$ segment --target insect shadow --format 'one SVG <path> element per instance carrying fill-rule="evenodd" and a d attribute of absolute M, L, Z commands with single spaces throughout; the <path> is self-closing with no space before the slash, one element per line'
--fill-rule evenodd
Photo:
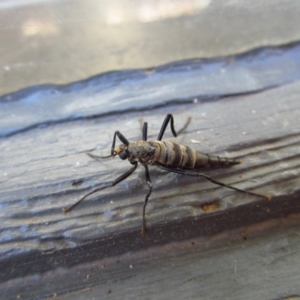
<path fill-rule="evenodd" d="M 130 142 L 118 130 L 114 133 L 110 155 L 106 156 L 97 156 L 91 153 L 87 153 L 91 158 L 98 159 L 105 159 L 118 155 L 123 160 L 127 159 L 133 166 L 133 167 L 110 183 L 93 190 L 71 206 L 67 208 L 63 208 L 63 212 L 67 213 L 83 201 L 87 197 L 101 190 L 114 186 L 128 177 L 135 171 L 139 162 L 145 169 L 145 174 L 146 180 L 149 190 L 144 201 L 142 216 L 142 228 L 141 233 L 145 234 L 147 230 L 145 212 L 148 200 L 152 192 L 153 188 L 148 168 L 148 165 L 155 165 L 164 170 L 187 176 L 198 177 L 202 177 L 215 184 L 244 193 L 260 197 L 271 200 L 271 196 L 266 194 L 259 194 L 234 187 L 216 180 L 204 174 L 197 172 L 201 169 L 207 168 L 226 167 L 233 166 L 241 162 L 227 157 L 221 157 L 212 155 L 195 150 L 187 146 L 167 141 L 162 141 L 163 136 L 168 125 L 170 122 L 171 132 L 175 137 L 186 129 L 191 120 L 190 116 L 182 129 L 176 132 L 174 126 L 174 119 L 172 114 L 168 114 L 165 118 L 157 138 L 157 140 L 147 140 L 147 122 L 144 122 L 142 129 L 142 140 L 134 142 Z M 115 150 L 116 137 L 118 137 L 123 144 L 119 145 Z"/>

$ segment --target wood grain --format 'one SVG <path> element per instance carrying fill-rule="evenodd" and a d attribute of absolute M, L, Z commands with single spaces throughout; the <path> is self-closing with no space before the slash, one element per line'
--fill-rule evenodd
<path fill-rule="evenodd" d="M 112 289 L 116 298 L 130 299 L 130 293 L 125 297 L 121 282 L 133 283 L 139 293 L 153 293 L 156 285 L 161 294 L 155 299 L 165 299 L 172 295 L 171 287 L 185 277 L 188 289 L 196 291 L 198 287 L 204 295 L 217 295 L 225 283 L 230 284 L 231 276 L 219 286 L 222 270 L 228 270 L 222 261 L 222 254 L 226 247 L 249 247 L 243 254 L 249 258 L 247 262 L 242 256 L 225 258 L 226 262 L 231 261 L 231 270 L 241 284 L 247 284 L 248 278 L 238 275 L 251 266 L 251 251 L 258 251 L 266 260 L 274 261 L 284 259 L 278 267 L 287 272 L 300 258 L 298 244 L 293 247 L 295 252 L 291 253 L 282 228 L 286 228 L 290 238 L 296 239 L 300 209 L 299 198 L 299 152 L 300 142 L 299 103 L 300 87 L 299 80 L 258 92 L 226 97 L 213 101 L 194 101 L 141 110 L 114 113 L 97 117 L 59 122 L 23 131 L 1 139 L 0 149 L 1 155 L 0 168 L 2 172 L 0 197 L 1 201 L 1 233 L 0 246 L 1 256 L 0 285 L 8 299 L 19 294 L 28 299 L 36 295 L 44 297 L 78 291 L 78 295 L 110 295 Z M 140 236 L 142 205 L 147 190 L 143 168 L 139 168 L 130 178 L 116 186 L 92 196 L 67 215 L 62 213 L 62 208 L 68 206 L 102 183 L 109 182 L 131 167 L 128 163 L 117 158 L 97 161 L 84 154 L 94 149 L 96 154 L 104 155 L 109 153 L 114 130 L 120 130 L 131 142 L 140 139 L 141 135 L 138 119 L 143 118 L 149 125 L 149 138 L 155 139 L 166 113 L 174 114 L 176 128 L 180 128 L 188 116 L 192 116 L 192 122 L 185 132 L 175 140 L 168 131 L 165 137 L 204 152 L 241 159 L 243 164 L 230 168 L 204 171 L 209 176 L 240 188 L 273 195 L 272 201 L 244 194 L 214 185 L 202 179 L 191 178 L 161 171 L 154 168 L 150 170 L 154 188 L 147 210 L 148 236 Z M 279 288 L 253 292 L 257 297 L 266 298 L 279 294 Z M 300 278 L 292 272 L 284 284 L 296 293 L 295 280 Z M 272 238 L 264 238 L 260 236 L 268 232 L 280 240 L 278 245 L 272 247 Z M 259 285 L 252 271 L 250 278 L 254 287 Z M 231 299 L 241 299 L 236 289 L 235 295 L 226 295 Z M 202 209 L 206 204 L 216 207 L 213 211 Z M 252 235 L 256 242 L 247 243 L 246 239 Z M 195 293 L 191 292 L 187 298 L 196 298 Z M 269 268 L 267 261 L 259 269 Z M 194 265 L 191 274 L 186 265 Z M 276 250 L 276 246 L 283 252 L 281 257 Z M 271 274 L 265 274 L 267 281 L 271 279 Z M 267 271 L 278 272 L 274 268 L 270 267 Z M 241 239 L 244 244 L 238 243 L 230 244 Z M 162 267 L 159 277 L 156 269 Z M 219 287 L 210 293 L 214 285 Z"/>

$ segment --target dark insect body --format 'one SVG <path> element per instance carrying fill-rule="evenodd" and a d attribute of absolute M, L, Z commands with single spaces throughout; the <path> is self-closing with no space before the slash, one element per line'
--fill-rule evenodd
<path fill-rule="evenodd" d="M 158 141 L 138 141 L 125 145 L 121 145 L 116 152 L 125 152 L 124 157 L 126 156 L 131 163 L 138 162 L 144 165 L 158 165 L 167 166 L 184 169 L 198 169 L 203 168 L 224 167 L 239 164 L 238 161 L 224 157 L 214 156 L 197 151 L 187 146 L 178 144 L 172 142 Z"/>
<path fill-rule="evenodd" d="M 187 127 L 191 119 L 189 118 L 184 127 L 177 133 L 174 128 L 174 119 L 172 115 L 168 114 L 165 119 L 160 130 L 157 140 L 153 141 L 147 141 L 147 124 L 145 121 L 142 130 L 142 140 L 130 143 L 118 130 L 114 133 L 111 152 L 109 156 L 102 157 L 87 153 L 90 157 L 103 159 L 113 157 L 117 155 L 123 160 L 128 159 L 133 166 L 132 168 L 120 176 L 111 183 L 105 185 L 90 192 L 70 207 L 62 209 L 66 214 L 84 200 L 88 196 L 106 188 L 114 186 L 128 177 L 136 170 L 138 163 L 140 163 L 144 166 L 145 170 L 146 181 L 150 191 L 146 195 L 143 207 L 142 234 L 146 234 L 146 226 L 145 211 L 148 200 L 152 192 L 152 184 L 149 173 L 148 165 L 155 165 L 167 171 L 194 177 L 203 177 L 216 184 L 222 186 L 241 192 L 270 200 L 271 196 L 239 189 L 216 180 L 204 174 L 196 172 L 200 169 L 205 168 L 227 167 L 241 163 L 239 161 L 225 157 L 214 156 L 194 150 L 190 147 L 166 141 L 161 141 L 168 124 L 170 123 L 172 132 L 175 137 Z M 116 137 L 120 139 L 123 144 L 115 149 Z"/>

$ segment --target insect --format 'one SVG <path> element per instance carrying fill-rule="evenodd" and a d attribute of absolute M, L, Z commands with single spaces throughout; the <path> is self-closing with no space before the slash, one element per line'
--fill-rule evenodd
<path fill-rule="evenodd" d="M 111 152 L 109 156 L 97 156 L 91 153 L 87 153 L 91 158 L 98 159 L 103 159 L 118 156 L 123 160 L 127 159 L 133 166 L 133 167 L 110 183 L 93 190 L 71 206 L 62 210 L 67 213 L 83 201 L 87 197 L 101 190 L 114 186 L 128 177 L 135 171 L 139 162 L 145 169 L 145 174 L 146 180 L 149 190 L 144 200 L 142 216 L 142 234 L 146 234 L 146 221 L 145 212 L 148 200 L 152 192 L 153 188 L 149 172 L 148 165 L 155 165 L 164 170 L 184 175 L 195 177 L 202 177 L 215 184 L 244 193 L 264 198 L 270 200 L 272 196 L 264 194 L 259 194 L 241 189 L 225 184 L 197 171 L 201 168 L 229 167 L 240 163 L 241 162 L 231 158 L 215 156 L 197 151 L 187 146 L 166 141 L 162 141 L 163 136 L 168 125 L 170 123 L 172 133 L 175 137 L 185 129 L 191 121 L 190 117 L 182 129 L 176 132 L 174 126 L 174 119 L 172 114 L 168 114 L 165 119 L 158 135 L 157 140 L 147 140 L 147 122 L 144 122 L 142 129 L 142 140 L 134 142 L 129 142 L 121 132 L 115 131 L 113 138 Z M 116 138 L 117 136 L 123 144 L 119 145 L 115 150 Z"/>

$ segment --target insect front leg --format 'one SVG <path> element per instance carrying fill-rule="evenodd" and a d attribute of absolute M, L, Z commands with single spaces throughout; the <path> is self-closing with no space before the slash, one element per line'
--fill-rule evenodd
<path fill-rule="evenodd" d="M 141 232 L 143 235 L 146 234 L 147 230 L 146 229 L 146 221 L 145 212 L 148 200 L 152 192 L 152 190 L 153 186 L 151 181 L 149 172 L 148 167 L 147 165 L 144 165 L 145 169 L 146 182 L 149 188 L 149 191 L 146 196 L 144 201 L 143 210 L 142 228 L 142 230 Z"/>
<path fill-rule="evenodd" d="M 163 123 L 158 136 L 157 139 L 159 141 L 161 141 L 163 137 L 165 131 L 170 121 L 171 121 L 171 129 L 172 133 L 176 138 L 178 134 L 179 134 L 186 129 L 189 124 L 191 120 L 191 117 L 188 117 L 188 119 L 184 126 L 177 132 L 175 131 L 174 124 L 174 119 L 172 114 L 167 114 L 167 115 Z"/>
<path fill-rule="evenodd" d="M 103 159 L 113 157 L 115 153 L 115 149 L 116 137 L 118 137 L 124 145 L 128 145 L 129 143 L 129 142 L 125 137 L 123 134 L 118 131 L 115 131 L 113 138 L 113 140 L 111 150 L 111 154 L 107 156 L 99 156 L 95 155 L 90 152 L 86 152 L 87 155 L 94 159 Z"/>
<path fill-rule="evenodd" d="M 115 147 L 116 138 L 118 135 L 118 137 L 124 145 L 128 145 L 129 143 L 129 142 L 125 137 L 125 136 L 118 131 L 115 131 L 112 144 L 111 152 L 111 156 L 113 156 L 115 151 L 114 149 Z"/>
<path fill-rule="evenodd" d="M 136 170 L 138 163 L 131 163 L 135 165 L 129 170 L 120 176 L 111 183 L 107 183 L 107 184 L 101 187 L 94 190 L 87 194 L 82 198 L 78 201 L 74 203 L 74 204 L 67 208 L 63 208 L 63 212 L 66 213 L 72 210 L 73 209 L 83 201 L 84 199 L 93 194 L 104 189 L 111 187 L 126 179 L 128 177 Z"/>
<path fill-rule="evenodd" d="M 167 170 L 167 171 L 176 173 L 193 177 L 202 177 L 206 179 L 211 182 L 224 187 L 238 191 L 244 193 L 249 194 L 255 196 L 262 197 L 268 200 L 271 200 L 272 196 L 267 194 L 260 194 L 244 190 L 236 188 L 230 185 L 225 184 L 210 177 L 204 174 L 198 173 L 180 169 L 167 167 L 160 165 L 157 166 L 161 168 L 162 169 Z"/>

